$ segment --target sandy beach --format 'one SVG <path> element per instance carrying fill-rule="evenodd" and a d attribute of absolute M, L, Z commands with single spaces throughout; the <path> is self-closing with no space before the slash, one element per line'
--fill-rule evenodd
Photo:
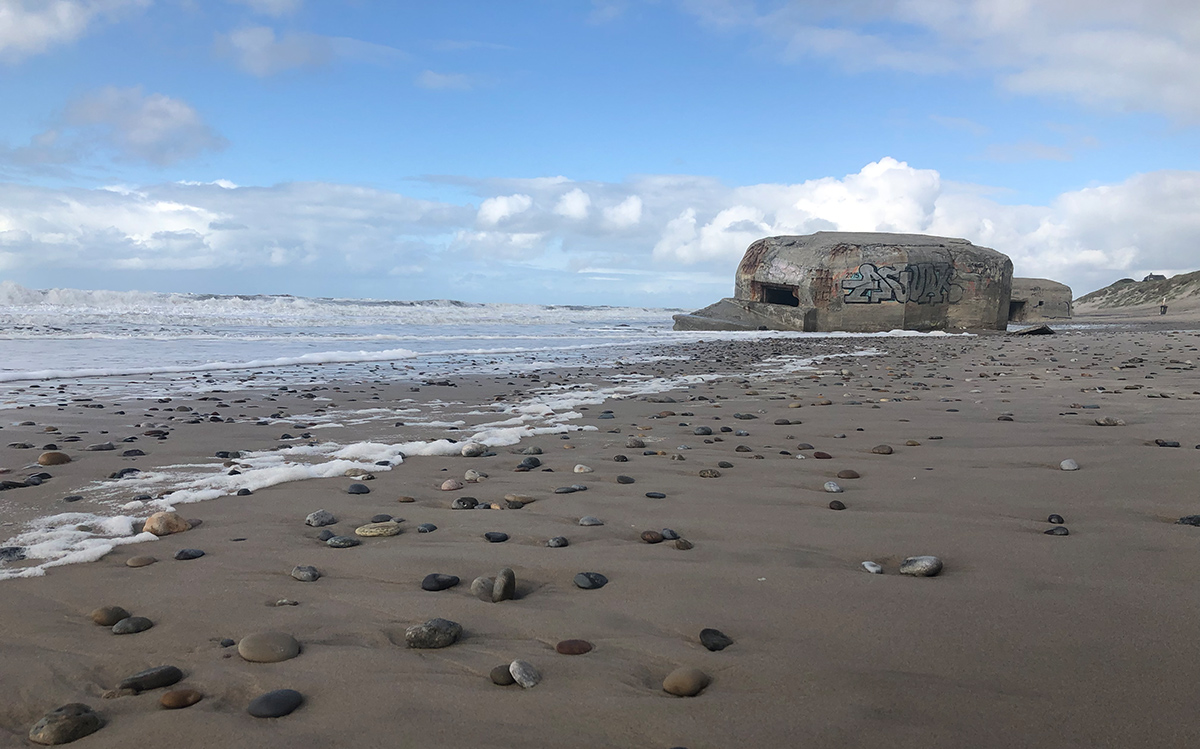
<path fill-rule="evenodd" d="M 1 580 L 0 746 L 30 746 L 29 730 L 49 709 L 84 702 L 105 724 L 79 747 L 768 747 L 1185 747 L 1200 741 L 1194 715 L 1200 644 L 1193 631 L 1200 593 L 1192 583 L 1200 529 L 1175 521 L 1200 512 L 1196 481 L 1200 441 L 1199 325 L 1174 318 L 1024 337 L 1003 334 L 861 340 L 712 341 L 654 352 L 666 358 L 607 371 L 570 369 L 511 377 L 318 381 L 286 391 L 254 387 L 199 399 L 75 401 L 54 383 L 11 385 L 4 398 L 31 405 L 6 410 L 0 436 L 0 480 L 50 473 L 42 484 L 0 492 L 12 538 L 29 519 L 62 511 L 113 515 L 145 489 L 138 476 L 106 478 L 127 467 L 150 473 L 244 470 L 217 452 L 259 454 L 284 446 L 470 439 L 475 426 L 509 418 L 541 401 L 560 411 L 559 427 L 475 457 L 419 454 L 347 475 L 280 483 L 237 495 L 172 507 L 196 527 L 157 540 L 117 546 L 97 561 L 46 568 L 44 576 Z M 231 643 L 264 632 L 286 633 L 299 642 L 300 655 L 274 663 L 248 662 Z M 456 643 L 437 649 L 408 648 L 406 629 L 437 617 L 462 625 Z M 348 537 L 380 514 L 402 519 L 399 534 L 336 549 L 317 539 L 323 529 Z M 286 717 L 260 719 L 246 713 L 252 699 L 277 688 L 298 690 L 304 702 Z M 339 418 L 366 405 L 436 414 L 447 427 Z M 111 695 L 124 678 L 166 664 L 181 669 L 183 680 L 163 688 Z M 101 606 L 117 606 L 154 624 L 144 631 L 120 636 L 89 618 Z M 473 579 L 514 571 L 517 596 L 494 603 L 471 594 Z M 530 663 L 542 677 L 533 688 L 494 685 L 490 672 L 516 659 Z M 665 693 L 663 679 L 680 667 L 702 670 L 708 684 L 693 698 Z M 945 566 L 935 578 L 900 575 L 903 559 L 934 554 Z M 184 710 L 159 707 L 165 691 L 196 689 L 203 699 Z M 421 589 L 431 572 L 457 576 L 462 582 L 441 592 Z M 699 641 L 703 628 L 720 629 L 733 643 L 713 652 Z M 47 443 L 71 457 L 66 465 L 36 466 Z M 571 638 L 591 643 L 590 653 L 564 656 L 555 645 Z M 572 581 L 581 571 L 603 574 L 605 586 L 583 590 Z M 324 508 L 338 520 L 325 528 L 305 525 L 306 516 Z M 666 529 L 686 541 L 644 542 L 642 532 Z M 289 574 L 299 564 L 317 568 L 320 579 L 301 583 Z M 451 509 L 463 496 L 504 509 Z M 159 561 L 136 569 L 125 562 L 143 554 Z M 174 559 L 185 547 L 205 552 L 194 560 Z M 6 561 L 16 571 L 45 560 Z M 111 440 L 112 451 L 81 449 Z M 516 471 L 531 456 L 541 465 Z"/>

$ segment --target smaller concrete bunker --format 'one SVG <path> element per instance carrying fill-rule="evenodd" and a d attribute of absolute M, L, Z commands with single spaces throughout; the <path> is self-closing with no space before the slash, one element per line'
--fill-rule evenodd
<path fill-rule="evenodd" d="M 693 313 L 674 316 L 676 330 L 777 330 L 869 332 L 894 330 L 1005 329 L 1009 319 L 1013 265 L 1006 255 L 961 239 L 909 234 L 820 232 L 810 235 L 769 237 L 750 244 L 736 272 L 734 295 Z"/>
<path fill-rule="evenodd" d="M 1013 278 L 1008 317 L 1010 322 L 1019 323 L 1072 318 L 1072 292 L 1069 286 L 1048 279 L 1028 278 Z"/>

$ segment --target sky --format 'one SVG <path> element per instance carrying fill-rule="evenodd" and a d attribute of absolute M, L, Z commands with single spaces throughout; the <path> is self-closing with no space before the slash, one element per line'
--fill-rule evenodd
<path fill-rule="evenodd" d="M 0 279 L 29 287 L 699 308 L 731 293 L 735 268 L 747 246 L 758 237 L 829 230 L 910 232 L 964 238 L 1010 255 L 1016 274 L 1067 282 L 1078 296 L 1122 278 L 1200 269 L 1200 3 L 1190 0 L 522 0 L 0 0 Z"/>

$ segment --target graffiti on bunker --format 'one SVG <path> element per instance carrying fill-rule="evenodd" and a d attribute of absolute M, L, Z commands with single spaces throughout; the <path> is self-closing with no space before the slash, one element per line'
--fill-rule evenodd
<path fill-rule="evenodd" d="M 853 274 L 841 281 L 844 302 L 850 304 L 877 304 L 885 301 L 908 302 L 923 304 L 956 303 L 964 296 L 962 287 L 952 282 L 955 268 L 949 263 L 922 262 L 908 264 L 876 266 L 872 263 L 862 263 Z"/>

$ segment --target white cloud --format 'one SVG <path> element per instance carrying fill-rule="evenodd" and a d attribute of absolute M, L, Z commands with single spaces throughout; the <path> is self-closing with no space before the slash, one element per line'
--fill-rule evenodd
<path fill-rule="evenodd" d="M 112 18 L 122 11 L 147 6 L 151 0 L 0 0 L 0 59 L 15 61 L 43 52 L 52 46 L 72 42 L 79 38 L 98 20 Z"/>
<path fill-rule="evenodd" d="M 260 26 L 242 28 L 218 37 L 217 44 L 220 51 L 232 57 L 241 69 L 254 75 L 264 77 L 292 69 L 318 67 L 332 60 L 334 52 L 331 40 L 325 37 L 304 33 L 290 33 L 278 38 L 271 27 Z"/>
<path fill-rule="evenodd" d="M 587 218 L 591 201 L 590 196 L 580 188 L 575 188 L 561 196 L 555 205 L 554 212 L 559 215 L 576 220 L 582 220 Z"/>
<path fill-rule="evenodd" d="M 433 90 L 469 90 L 473 87 L 471 80 L 466 74 L 446 73 L 440 73 L 430 70 L 425 70 L 416 76 L 415 83 L 420 87 Z"/>
<path fill-rule="evenodd" d="M 634 226 L 641 220 L 643 205 L 641 197 L 637 195 L 630 195 L 618 204 L 603 209 L 603 213 L 606 220 L 615 226 L 622 227 Z"/>
<path fill-rule="evenodd" d="M 295 12 L 302 5 L 302 0 L 230 0 L 233 2 L 247 6 L 256 13 L 277 17 L 284 16 Z"/>
<path fill-rule="evenodd" d="M 727 186 L 708 177 L 646 176 L 622 183 L 576 182 L 564 178 L 456 181 L 482 198 L 478 210 L 470 204 L 420 200 L 384 190 L 324 183 L 290 183 L 267 187 L 239 186 L 226 182 L 122 186 L 84 190 L 0 183 L 0 256 L 9 276 L 18 280 L 44 274 L 62 286 L 65 273 L 92 279 L 111 272 L 132 285 L 145 273 L 204 269 L 278 285 L 271 290 L 301 293 L 305 279 L 322 294 L 369 295 L 360 284 L 392 298 L 451 298 L 702 306 L 727 293 L 745 247 L 762 236 L 832 230 L 915 232 L 966 238 L 1010 255 L 1018 275 L 1048 277 L 1070 284 L 1079 295 L 1124 276 L 1140 277 L 1153 269 L 1200 269 L 1200 172 L 1158 171 L 1063 194 L 1046 205 L 1010 205 L 997 202 L 981 186 L 947 183 L 936 173 L 885 157 L 852 174 L 797 183 Z M 582 216 L 558 210 L 563 198 L 578 192 L 611 209 L 637 205 L 638 222 L 618 224 L 598 210 Z M 336 288 L 334 279 L 349 275 L 355 279 Z M 629 277 L 623 285 L 601 279 Z M 632 207 L 615 211 L 628 218 Z"/>
<path fill-rule="evenodd" d="M 139 87 L 124 88 L 107 87 L 81 97 L 68 105 L 62 117 L 63 126 L 74 131 L 86 141 L 112 150 L 119 159 L 144 161 L 160 165 L 165 165 L 191 158 L 206 150 L 223 148 L 226 141 L 204 122 L 196 110 L 184 101 L 155 93 L 145 95 Z"/>
<path fill-rule="evenodd" d="M 520 194 L 504 196 L 498 196 L 484 200 L 479 209 L 478 214 L 479 222 L 488 225 L 495 225 L 506 219 L 529 210 L 534 203 L 530 195 Z"/>

